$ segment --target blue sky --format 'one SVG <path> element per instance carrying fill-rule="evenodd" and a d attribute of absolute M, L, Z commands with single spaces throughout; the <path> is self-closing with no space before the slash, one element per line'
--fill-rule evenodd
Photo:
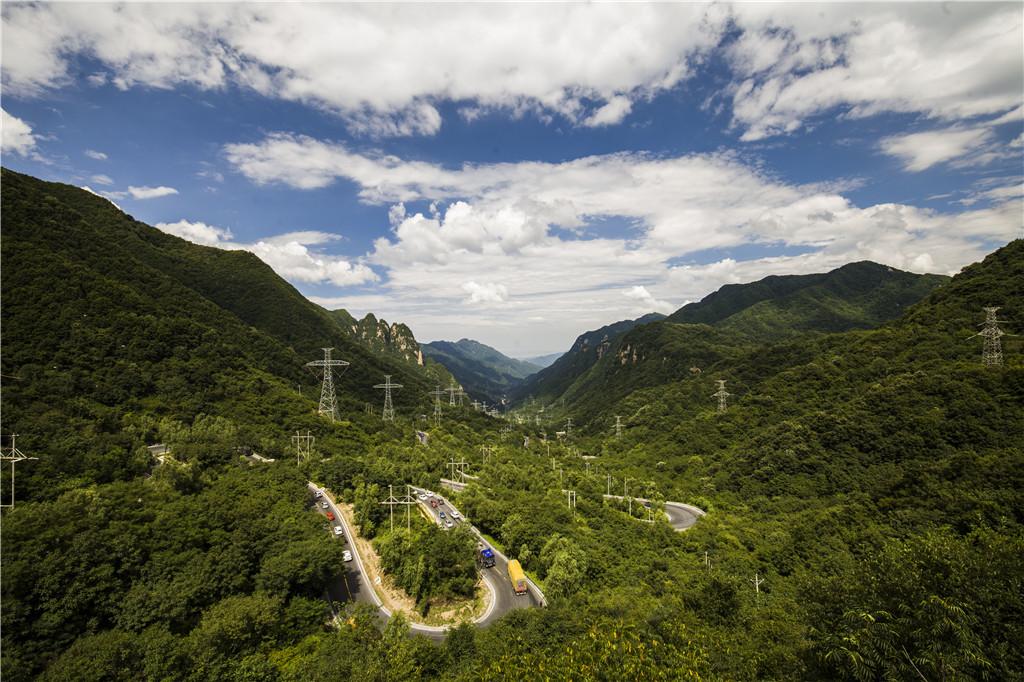
<path fill-rule="evenodd" d="M 517 357 L 565 350 L 581 331 L 655 310 L 669 312 L 727 283 L 749 281 L 771 274 L 823 271 L 865 258 L 914 271 L 953 272 L 1022 232 L 1024 8 L 1015 4 L 374 6 L 304 5 L 4 5 L 3 9 L 3 165 L 101 193 L 138 219 L 202 244 L 252 250 L 315 302 L 408 323 L 421 340 L 475 338 Z"/>

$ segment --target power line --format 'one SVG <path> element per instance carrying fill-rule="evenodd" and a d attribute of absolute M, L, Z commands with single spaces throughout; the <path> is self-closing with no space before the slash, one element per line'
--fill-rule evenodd
<path fill-rule="evenodd" d="M 0 504 L 0 507 L 11 508 L 15 507 L 15 466 L 18 462 L 28 460 L 38 460 L 38 457 L 27 456 L 16 448 L 16 440 L 17 434 L 11 434 L 10 439 L 11 444 L 7 454 L 0 454 L 0 461 L 11 461 L 11 498 L 9 504 Z"/>
<path fill-rule="evenodd" d="M 385 382 L 374 386 L 375 389 L 383 389 L 385 393 L 384 405 L 382 415 L 382 420 L 386 422 L 394 422 L 394 411 L 392 399 L 392 389 L 399 389 L 404 387 L 400 384 L 391 382 L 391 375 L 385 375 Z"/>
<path fill-rule="evenodd" d="M 351 363 L 341 360 L 331 359 L 332 348 L 323 348 L 324 354 L 323 360 L 317 360 L 306 363 L 307 367 L 323 369 L 323 379 L 321 395 L 318 409 L 318 413 L 329 418 L 332 422 L 336 420 L 336 399 L 333 378 L 333 367 L 347 367 Z"/>
<path fill-rule="evenodd" d="M 435 397 L 433 416 L 433 420 L 436 427 L 440 427 L 442 414 L 441 401 L 441 396 L 445 394 L 446 391 L 437 386 L 437 388 L 429 394 Z"/>
<path fill-rule="evenodd" d="M 292 442 L 296 446 L 297 462 L 299 465 L 307 458 L 312 455 L 315 438 L 308 430 L 304 435 L 297 431 L 292 438 Z"/>
<path fill-rule="evenodd" d="M 727 398 L 733 395 L 727 391 L 725 387 L 726 381 L 724 380 L 717 380 L 718 387 L 718 391 L 711 396 L 718 399 L 718 407 L 717 409 L 718 413 L 724 413 L 727 408 Z"/>
<path fill-rule="evenodd" d="M 984 338 L 982 360 L 984 366 L 1003 366 L 1003 357 L 1001 345 L 1001 337 L 1006 335 L 998 326 L 999 322 L 1005 322 L 998 319 L 996 314 L 1000 307 L 983 307 L 986 317 L 982 331 L 974 336 L 980 336 Z"/>

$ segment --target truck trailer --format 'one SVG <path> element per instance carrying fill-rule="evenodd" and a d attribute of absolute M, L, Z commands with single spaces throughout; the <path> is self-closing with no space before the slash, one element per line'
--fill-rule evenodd
<path fill-rule="evenodd" d="M 527 581 L 525 574 L 518 560 L 513 559 L 508 562 L 508 574 L 513 587 L 517 595 L 526 594 L 528 590 Z"/>

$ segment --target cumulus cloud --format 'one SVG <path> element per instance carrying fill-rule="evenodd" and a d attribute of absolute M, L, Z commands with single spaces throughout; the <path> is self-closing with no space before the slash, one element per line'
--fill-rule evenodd
<path fill-rule="evenodd" d="M 167 88 L 180 84 L 216 89 L 231 83 L 273 97 L 302 102 L 339 113 L 354 132 L 378 136 L 437 133 L 442 121 L 433 101 L 473 102 L 483 108 L 561 116 L 573 122 L 622 119 L 632 99 L 670 88 L 687 76 L 693 55 L 717 43 L 722 23 L 705 21 L 706 8 L 696 5 L 528 5 L 390 6 L 318 4 L 205 5 L 201 7 L 168 4 L 108 5 L 14 5 L 4 13 L 4 85 L 12 92 L 27 96 L 67 84 L 73 77 L 70 66 L 77 53 L 89 55 L 104 67 L 88 81 L 127 89 L 136 85 Z"/>
<path fill-rule="evenodd" d="M 862 117 L 886 111 L 919 112 L 941 120 L 959 120 L 1004 112 L 1020 104 L 1020 83 L 1024 73 L 1024 48 L 1020 39 L 1024 17 L 1017 6 L 994 4 L 945 4 L 929 3 L 829 5 L 827 11 L 809 11 L 802 5 L 743 3 L 730 10 L 742 37 L 729 50 L 735 78 L 733 101 L 734 123 L 744 129 L 743 140 L 756 140 L 797 130 L 808 119 L 840 106 L 848 117 Z"/>
<path fill-rule="evenodd" d="M 590 127 L 596 127 L 607 126 L 620 123 L 632 110 L 632 101 L 627 97 L 619 95 L 612 98 L 603 106 L 597 110 L 583 121 L 583 125 Z"/>
<path fill-rule="evenodd" d="M 133 199 L 143 200 L 157 198 L 178 194 L 178 190 L 174 188 L 165 186 L 152 187 L 144 186 L 137 187 L 135 186 L 129 186 L 128 193 Z"/>
<path fill-rule="evenodd" d="M 501 303 L 507 301 L 509 296 L 508 289 L 504 285 L 491 282 L 480 284 L 474 281 L 470 281 L 462 284 L 462 289 L 469 295 L 465 302 L 472 303 Z"/>
<path fill-rule="evenodd" d="M 6 110 L 0 109 L 0 150 L 5 153 L 13 153 L 23 156 L 28 156 L 36 149 L 36 138 L 32 132 L 32 128 L 24 121 L 10 114 Z"/>
<path fill-rule="evenodd" d="M 173 223 L 158 223 L 154 226 L 163 231 L 198 244 L 232 250 L 244 250 L 254 253 L 281 276 L 291 281 L 314 283 L 327 283 L 339 286 L 350 286 L 375 281 L 379 278 L 368 265 L 311 248 L 337 240 L 337 235 L 319 231 L 303 231 L 287 233 L 263 238 L 252 243 L 234 242 L 232 232 L 228 229 L 183 219 Z"/>
<path fill-rule="evenodd" d="M 210 246 L 216 246 L 228 241 L 233 237 L 230 230 L 208 225 L 202 222 L 191 222 L 183 219 L 173 223 L 158 223 L 154 226 L 163 231 L 195 243 Z"/>
<path fill-rule="evenodd" d="M 86 149 L 84 155 L 95 160 L 108 160 L 108 154 L 96 150 Z"/>
<path fill-rule="evenodd" d="M 638 302 L 643 310 L 650 312 L 658 312 L 668 314 L 676 310 L 676 306 L 667 301 L 657 299 L 649 292 L 645 286 L 637 285 L 622 292 L 626 297 Z"/>

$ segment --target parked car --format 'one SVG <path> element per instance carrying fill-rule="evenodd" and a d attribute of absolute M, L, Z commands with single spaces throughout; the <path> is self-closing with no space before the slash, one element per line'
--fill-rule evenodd
<path fill-rule="evenodd" d="M 350 551 L 346 549 L 343 553 L 343 558 L 344 562 L 351 562 L 352 560 L 352 555 Z"/>

